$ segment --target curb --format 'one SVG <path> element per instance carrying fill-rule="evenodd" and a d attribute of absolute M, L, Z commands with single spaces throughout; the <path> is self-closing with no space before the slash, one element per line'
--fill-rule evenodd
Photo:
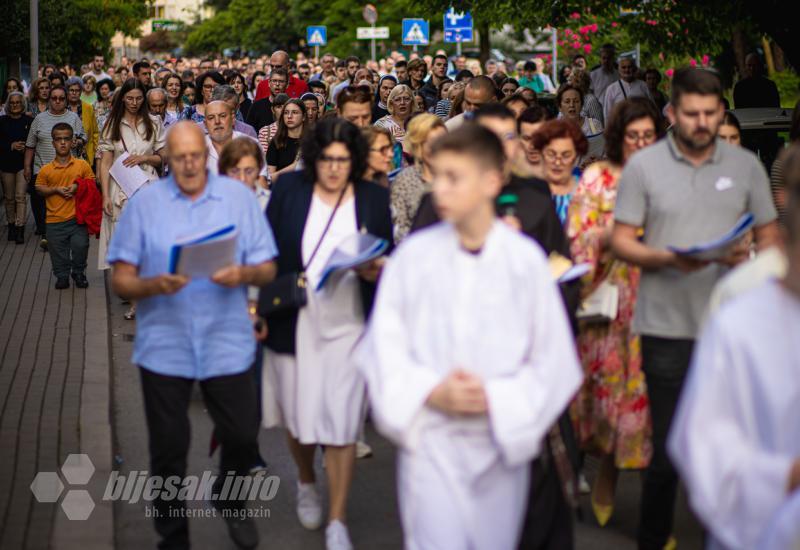
<path fill-rule="evenodd" d="M 57 550 L 112 550 L 114 546 L 114 529 L 113 502 L 100 500 L 112 470 L 112 433 L 110 399 L 110 378 L 111 368 L 106 284 L 104 271 L 96 270 L 99 240 L 91 238 L 87 275 L 90 285 L 87 291 L 86 329 L 84 347 L 84 368 L 81 392 L 80 419 L 80 451 L 90 456 L 95 468 L 95 472 L 86 488 L 92 496 L 96 506 L 86 521 L 71 521 L 62 513 L 57 513 L 52 540 L 52 547 Z"/>

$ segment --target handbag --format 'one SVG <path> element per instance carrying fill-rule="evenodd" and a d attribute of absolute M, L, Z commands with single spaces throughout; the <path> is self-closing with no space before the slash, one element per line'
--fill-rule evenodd
<path fill-rule="evenodd" d="M 619 306 L 619 288 L 605 279 L 587 298 L 585 298 L 582 302 L 576 315 L 578 320 L 588 323 L 609 323 L 613 321 L 617 318 Z"/>
<path fill-rule="evenodd" d="M 340 205 L 347 190 L 347 186 L 345 186 L 338 198 L 337 202 L 329 218 L 321 236 L 308 260 L 300 271 L 287 273 L 278 277 L 272 282 L 262 287 L 259 294 L 258 313 L 261 317 L 267 317 L 304 307 L 307 303 L 307 280 L 306 271 L 314 259 L 332 223 L 334 217 Z"/>

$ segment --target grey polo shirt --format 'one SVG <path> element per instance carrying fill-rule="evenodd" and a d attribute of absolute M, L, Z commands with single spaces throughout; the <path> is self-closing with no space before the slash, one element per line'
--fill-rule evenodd
<path fill-rule="evenodd" d="M 712 157 L 697 168 L 681 155 L 671 135 L 665 139 L 635 154 L 626 165 L 621 175 L 615 211 L 615 221 L 644 228 L 644 244 L 661 250 L 669 246 L 685 247 L 710 241 L 724 235 L 747 211 L 754 215 L 757 227 L 777 219 L 765 170 L 755 155 L 746 149 L 732 146 L 718 139 Z M 713 287 L 729 268 L 716 263 L 687 275 L 675 269 L 646 270 L 642 273 L 633 326 L 635 333 L 666 338 L 695 339 Z"/>

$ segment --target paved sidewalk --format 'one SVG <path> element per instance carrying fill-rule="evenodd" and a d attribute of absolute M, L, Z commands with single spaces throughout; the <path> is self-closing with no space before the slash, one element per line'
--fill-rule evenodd
<path fill-rule="evenodd" d="M 32 217 L 26 231 L 24 246 L 6 241 L 6 217 L 0 212 L 2 235 L 0 242 L 0 466 L 0 548 L 18 549 L 73 548 L 110 548 L 113 526 L 110 506 L 97 506 L 88 522 L 67 521 L 60 507 L 65 491 L 57 503 L 38 503 L 29 488 L 37 472 L 56 472 L 70 453 L 90 453 L 97 472 L 86 487 L 93 495 L 110 468 L 110 426 L 108 408 L 108 347 L 103 276 L 96 269 L 97 241 L 92 239 L 87 275 L 90 282 L 89 289 L 55 290 L 49 255 L 38 248 L 39 238 L 33 235 Z"/>

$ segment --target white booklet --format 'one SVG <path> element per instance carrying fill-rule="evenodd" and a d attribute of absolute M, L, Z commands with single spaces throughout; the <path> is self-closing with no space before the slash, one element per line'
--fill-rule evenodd
<path fill-rule="evenodd" d="M 730 254 L 732 250 L 741 240 L 753 226 L 755 222 L 754 216 L 750 212 L 741 217 L 731 229 L 722 236 L 709 242 L 685 248 L 670 246 L 668 249 L 679 255 L 702 261 L 714 261 L 724 258 Z"/>
<path fill-rule="evenodd" d="M 347 238 L 338 245 L 330 256 L 324 268 L 316 290 L 320 291 L 334 273 L 360 266 L 380 256 L 387 250 L 389 245 L 388 241 L 367 233 L 360 233 Z"/>
<path fill-rule="evenodd" d="M 170 254 L 170 273 L 185 275 L 191 278 L 210 278 L 217 270 L 234 264 L 238 237 L 238 231 L 235 226 L 230 225 L 179 239 L 172 248 Z"/>
<path fill-rule="evenodd" d="M 110 174 L 114 179 L 128 198 L 129 199 L 144 185 L 149 181 L 149 176 L 138 166 L 125 167 L 122 162 L 130 156 L 128 152 L 124 152 L 115 160 L 110 169 Z"/>

